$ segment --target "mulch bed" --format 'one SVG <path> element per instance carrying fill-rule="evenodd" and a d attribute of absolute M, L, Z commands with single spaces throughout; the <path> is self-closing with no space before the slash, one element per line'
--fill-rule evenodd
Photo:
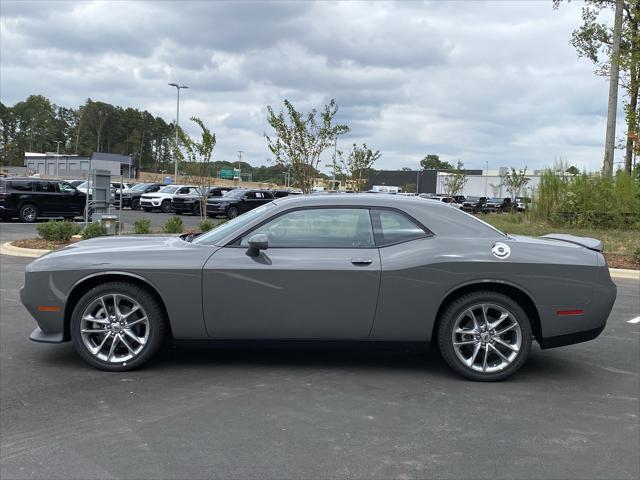
<path fill-rule="evenodd" d="M 604 255 L 610 268 L 631 269 L 636 270 L 640 270 L 640 262 L 636 261 L 633 257 L 629 255 L 604 253 Z"/>
<path fill-rule="evenodd" d="M 80 239 L 72 239 L 68 242 L 50 241 L 39 238 L 34 239 L 26 239 L 16 240 L 12 242 L 12 245 L 18 247 L 22 248 L 37 249 L 48 249 L 53 250 L 61 248 L 76 242 L 80 241 Z"/>

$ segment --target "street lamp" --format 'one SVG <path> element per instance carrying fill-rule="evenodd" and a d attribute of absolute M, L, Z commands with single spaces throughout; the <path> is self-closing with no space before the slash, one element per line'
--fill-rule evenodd
<path fill-rule="evenodd" d="M 57 144 L 56 157 L 56 179 L 59 175 L 59 159 L 60 143 L 64 143 L 61 141 L 56 141 L 55 143 Z"/>
<path fill-rule="evenodd" d="M 486 169 L 485 184 L 485 198 L 487 195 L 488 182 L 489 168 L 489 162 L 487 161 L 485 161 L 486 165 Z"/>
<path fill-rule="evenodd" d="M 176 83 L 169 83 L 168 85 L 177 88 L 177 100 L 176 117 L 175 140 L 176 146 L 176 150 L 178 147 L 178 138 L 179 116 L 180 92 L 181 89 L 188 89 L 189 87 L 185 85 L 180 85 Z M 174 181 L 177 185 L 178 181 L 178 160 L 177 156 L 174 151 L 174 161 L 175 165 L 174 176 Z"/>

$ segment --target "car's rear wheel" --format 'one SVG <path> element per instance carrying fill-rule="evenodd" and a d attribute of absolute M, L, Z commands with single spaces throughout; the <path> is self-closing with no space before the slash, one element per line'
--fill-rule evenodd
<path fill-rule="evenodd" d="M 532 340 L 532 334 L 530 322 L 524 310 L 510 297 L 496 292 L 488 291 L 479 291 L 463 295 L 450 303 L 441 316 L 438 332 L 438 346 L 445 360 L 451 368 L 469 379 L 479 381 L 496 381 L 504 379 L 515 373 L 525 363 L 530 351 Z"/>
<path fill-rule="evenodd" d="M 19 215 L 20 221 L 24 223 L 34 223 L 37 219 L 38 213 L 38 209 L 35 205 L 31 204 L 25 204 L 20 208 Z"/>
<path fill-rule="evenodd" d="M 139 210 L 140 208 L 140 200 L 136 198 L 133 198 L 131 202 L 131 209 L 134 210 Z"/>
<path fill-rule="evenodd" d="M 99 369 L 111 371 L 125 371 L 137 368 L 146 362 L 157 352 L 163 341 L 166 329 L 166 325 L 163 311 L 157 299 L 146 290 L 134 284 L 126 282 L 109 282 L 89 290 L 79 301 L 74 309 L 71 320 L 71 334 L 74 347 L 82 358 L 91 365 Z"/>
<path fill-rule="evenodd" d="M 233 219 L 237 217 L 239 213 L 237 208 L 235 207 L 230 207 L 228 210 L 227 215 L 228 219 Z"/>

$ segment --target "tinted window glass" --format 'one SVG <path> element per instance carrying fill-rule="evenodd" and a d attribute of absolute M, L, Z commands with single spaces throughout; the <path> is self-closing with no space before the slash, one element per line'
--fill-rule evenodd
<path fill-rule="evenodd" d="M 50 182 L 37 182 L 36 185 L 36 190 L 40 192 L 56 193 L 56 187 L 54 183 Z"/>
<path fill-rule="evenodd" d="M 376 227 L 376 240 L 379 245 L 387 245 L 415 239 L 425 237 L 425 231 L 405 215 L 398 212 L 387 210 L 374 210 L 372 213 Z"/>
<path fill-rule="evenodd" d="M 197 237 L 193 241 L 194 244 L 214 245 L 219 245 L 222 240 L 228 236 L 239 234 L 242 229 L 262 215 L 267 211 L 275 206 L 272 202 L 261 206 L 237 217 Z"/>
<path fill-rule="evenodd" d="M 368 209 L 316 209 L 298 210 L 284 214 L 250 232 L 241 239 L 241 246 L 247 246 L 249 238 L 254 235 L 260 233 L 267 235 L 269 248 L 276 247 L 296 248 L 300 247 L 313 248 L 347 248 L 370 247 L 374 245 L 372 227 Z"/>
<path fill-rule="evenodd" d="M 178 187 L 174 186 L 166 186 L 159 190 L 161 193 L 174 194 L 178 189 Z"/>
<path fill-rule="evenodd" d="M 223 197 L 238 199 L 242 198 L 246 192 L 246 190 L 236 189 L 238 190 L 232 190 L 223 195 Z"/>
<path fill-rule="evenodd" d="M 13 190 L 20 191 L 32 191 L 32 186 L 33 186 L 32 182 L 11 182 L 11 186 Z"/>

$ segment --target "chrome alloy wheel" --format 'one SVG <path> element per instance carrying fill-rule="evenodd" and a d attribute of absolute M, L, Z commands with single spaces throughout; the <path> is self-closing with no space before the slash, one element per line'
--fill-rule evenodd
<path fill-rule="evenodd" d="M 522 344 L 522 331 L 520 325 L 513 314 L 499 305 L 482 303 L 474 305 L 463 312 L 455 321 L 452 333 L 452 341 L 456 355 L 467 367 L 475 371 L 485 373 L 499 372 L 506 368 L 518 357 Z"/>
<path fill-rule="evenodd" d="M 30 205 L 26 205 L 28 206 L 23 207 L 23 217 L 25 221 L 30 223 L 35 221 L 37 217 L 36 218 L 37 213 L 36 208 Z"/>
<path fill-rule="evenodd" d="M 98 297 L 89 304 L 82 314 L 80 325 L 80 331 L 83 344 L 89 352 L 101 361 L 112 363 L 121 363 L 129 361 L 139 355 L 143 350 L 149 337 L 149 321 L 146 313 L 140 304 L 130 297 L 119 294 L 109 294 Z"/>

